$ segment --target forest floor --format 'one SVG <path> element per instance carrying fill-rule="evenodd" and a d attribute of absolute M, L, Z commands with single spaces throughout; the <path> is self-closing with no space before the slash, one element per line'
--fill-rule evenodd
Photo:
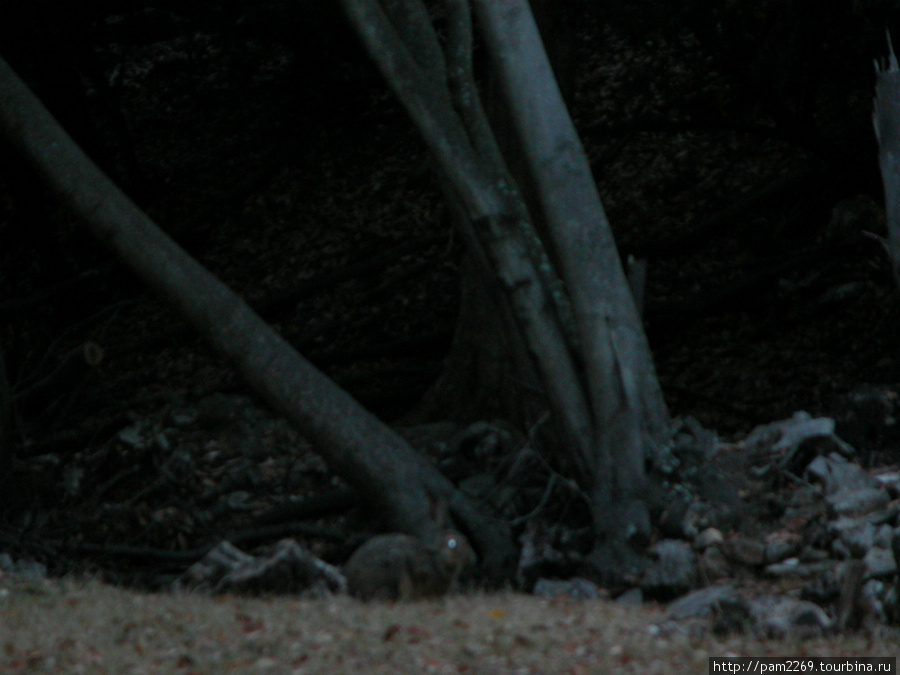
<path fill-rule="evenodd" d="M 756 640 L 743 635 L 722 638 L 658 632 L 652 624 L 665 614 L 659 605 L 628 606 L 612 602 L 541 598 L 519 594 L 471 595 L 400 604 L 364 604 L 345 598 L 306 600 L 283 598 L 210 597 L 176 594 L 146 594 L 93 583 L 40 581 L 33 584 L 0 584 L 0 664 L 4 673 L 308 673 L 364 672 L 369 673 L 466 673 L 499 675 L 617 673 L 659 674 L 707 672 L 709 656 L 788 656 L 802 659 L 820 656 L 896 656 L 896 642 L 870 634 L 803 640 Z"/>
<path fill-rule="evenodd" d="M 319 42 L 298 48 L 292 23 L 275 29 L 253 14 L 239 22 L 224 9 L 217 22 L 190 32 L 176 22 L 157 39 L 135 44 L 113 32 L 98 53 L 87 126 L 65 107 L 55 112 L 134 198 L 181 245 L 240 294 L 306 356 L 385 420 L 394 420 L 418 400 L 439 373 L 457 310 L 460 243 L 451 231 L 426 153 L 387 90 L 354 56 L 322 68 Z M 634 39 L 595 29 L 586 33 L 573 117 L 585 143 L 620 251 L 649 260 L 645 318 L 662 386 L 673 415 L 690 415 L 729 439 L 798 410 L 827 415 L 859 385 L 900 383 L 900 304 L 880 247 L 859 233 L 881 227 L 867 205 L 830 229 L 835 207 L 862 195 L 879 200 L 871 142 L 860 151 L 863 172 L 783 132 L 686 35 Z M 13 164 L 1 185 L 0 344 L 17 393 L 22 512 L 0 528 L 3 550 L 47 564 L 52 574 L 150 586 L 176 566 L 139 551 L 189 551 L 287 499 L 334 482 L 312 454 L 246 466 L 239 460 L 289 442 L 274 427 L 248 453 L 212 432 L 182 440 L 199 465 L 176 479 L 160 452 L 130 444 L 133 430 L 150 434 L 152 416 L 220 394 L 249 394 L 227 366 L 192 336 L 186 324 L 145 291 Z M 653 634 L 661 608 L 534 598 L 520 595 L 466 596 L 409 605 L 360 605 L 343 598 L 324 600 L 217 598 L 126 591 L 91 582 L 37 580 L 24 584 L 0 578 L 0 672 L 336 672 L 381 664 L 386 672 L 662 672 L 706 668 L 705 656 L 732 654 L 879 654 L 876 633 L 794 643 Z M 870 83 L 842 92 L 823 92 L 822 129 L 870 128 Z M 894 463 L 890 447 L 859 448 L 867 462 Z M 87 369 L 80 356 L 86 344 L 101 349 L 101 362 Z M 347 547 L 326 536 L 321 550 L 339 558 Z M 317 522 L 327 536 L 347 523 L 340 519 Z M 227 499 L 228 513 L 212 512 Z"/>

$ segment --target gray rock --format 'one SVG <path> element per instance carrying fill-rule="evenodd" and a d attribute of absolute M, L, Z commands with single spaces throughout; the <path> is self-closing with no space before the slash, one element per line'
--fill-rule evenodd
<path fill-rule="evenodd" d="M 878 473 L 873 476 L 881 486 L 885 487 L 893 498 L 900 496 L 900 471 L 888 471 L 890 472 Z"/>
<path fill-rule="evenodd" d="M 890 501 L 889 494 L 876 479 L 871 476 L 859 465 L 849 462 L 837 453 L 833 453 L 826 457 L 818 456 L 807 467 L 806 474 L 810 479 L 819 481 L 824 485 L 827 503 L 836 515 L 856 516 L 865 515 L 883 507 Z"/>
<path fill-rule="evenodd" d="M 620 595 L 616 598 L 615 602 L 619 604 L 638 606 L 643 603 L 644 599 L 641 589 L 637 588 L 631 588 Z"/>
<path fill-rule="evenodd" d="M 679 621 L 688 618 L 712 616 L 724 603 L 743 603 L 744 599 L 734 586 L 730 585 L 712 586 L 694 591 L 678 599 L 670 604 L 667 613 L 667 619 Z"/>
<path fill-rule="evenodd" d="M 790 533 L 778 533 L 778 536 L 771 537 L 765 544 L 765 561 L 768 563 L 776 563 L 796 554 L 802 545 L 801 536 Z"/>
<path fill-rule="evenodd" d="M 698 550 L 705 550 L 711 546 L 723 544 L 724 538 L 722 534 L 718 529 L 710 527 L 705 529 L 694 538 L 694 547 Z"/>
<path fill-rule="evenodd" d="M 810 422 L 815 422 L 807 412 L 797 411 L 790 419 L 782 420 L 767 424 L 757 426 L 745 438 L 744 445 L 751 452 L 757 452 L 772 449 L 777 444 L 792 444 L 791 438 L 797 435 L 796 429 L 810 428 Z M 825 424 L 814 424 L 817 435 L 833 433 L 834 428 L 833 421 L 831 425 Z"/>
<path fill-rule="evenodd" d="M 723 553 L 728 559 L 743 565 L 754 567 L 760 566 L 764 564 L 766 560 L 766 549 L 765 544 L 758 540 L 743 536 L 736 536 L 724 542 L 721 548 Z"/>
<path fill-rule="evenodd" d="M 897 563 L 891 550 L 876 546 L 868 550 L 863 558 L 863 562 L 866 570 L 865 575 L 868 578 L 884 578 L 896 574 L 898 569 Z"/>
<path fill-rule="evenodd" d="M 882 488 L 865 488 L 842 490 L 826 497 L 826 501 L 834 512 L 839 515 L 846 515 L 850 516 L 866 514 L 881 508 L 890 501 L 887 491 Z"/>
<path fill-rule="evenodd" d="M 712 582 L 725 577 L 731 576 L 733 571 L 730 563 L 718 547 L 713 546 L 706 549 L 700 556 L 698 561 L 701 577 L 708 582 Z"/>
<path fill-rule="evenodd" d="M 856 521 L 852 519 L 840 518 L 829 526 L 830 531 L 836 531 L 837 537 L 832 544 L 832 549 L 839 553 L 848 552 L 852 557 L 861 558 L 874 546 L 878 528 L 869 523 Z"/>
<path fill-rule="evenodd" d="M 831 494 L 843 490 L 866 487 L 876 489 L 880 487 L 879 482 L 858 465 L 849 461 L 838 453 L 832 453 L 827 456 L 818 456 L 807 465 L 806 472 L 810 478 L 822 482 L 825 486 L 826 494 Z"/>
<path fill-rule="evenodd" d="M 894 537 L 895 536 L 893 528 L 890 525 L 884 524 L 877 528 L 874 544 L 875 546 L 887 549 L 891 549 Z"/>
<path fill-rule="evenodd" d="M 346 592 L 347 584 L 345 577 L 338 569 L 317 558 L 293 540 L 285 539 L 277 543 L 270 554 L 258 557 L 250 555 L 240 550 L 227 541 L 222 541 L 172 583 L 173 590 L 190 590 L 204 592 L 252 594 L 269 593 L 295 593 L 308 597 L 320 597 Z"/>
<path fill-rule="evenodd" d="M 780 562 L 769 565 L 764 568 L 766 574 L 773 577 L 786 578 L 812 578 L 827 572 L 833 569 L 837 563 L 830 560 L 823 561 L 805 562 L 796 557 L 792 557 Z"/>
<path fill-rule="evenodd" d="M 777 638 L 794 637 L 801 638 L 818 637 L 827 633 L 832 628 L 832 621 L 824 610 L 814 603 L 785 596 L 766 596 L 747 601 L 754 621 L 756 633 L 765 638 Z"/>
<path fill-rule="evenodd" d="M 653 595 L 678 595 L 692 588 L 696 585 L 698 574 L 697 557 L 691 546 L 685 542 L 676 540 L 661 540 L 652 547 L 651 552 L 654 558 L 646 569 L 641 580 L 640 585 L 643 590 Z"/>
<path fill-rule="evenodd" d="M 752 454 L 777 456 L 777 460 L 769 466 L 777 465 L 779 469 L 799 473 L 812 455 L 839 454 L 850 456 L 855 454 L 854 449 L 834 434 L 835 424 L 831 418 L 813 418 L 806 412 L 798 411 L 789 419 L 757 427 L 745 438 L 745 447 Z"/>
<path fill-rule="evenodd" d="M 45 565 L 37 561 L 26 559 L 22 559 L 14 560 L 9 554 L 4 553 L 0 555 L 0 578 L 6 575 L 16 580 L 25 581 L 35 581 L 45 579 L 47 575 L 47 569 Z"/>

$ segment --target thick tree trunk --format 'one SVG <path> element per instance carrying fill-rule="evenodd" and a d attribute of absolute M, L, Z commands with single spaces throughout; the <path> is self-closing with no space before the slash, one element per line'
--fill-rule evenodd
<path fill-rule="evenodd" d="M 85 225 L 110 248 L 147 284 L 160 294 L 236 368 L 250 386 L 300 430 L 337 474 L 356 487 L 388 527 L 426 538 L 435 537 L 437 525 L 431 520 L 431 504 L 436 500 L 446 502 L 476 546 L 490 576 L 498 578 L 508 575 L 514 551 L 506 526 L 476 511 L 434 466 L 295 351 L 240 298 L 182 250 L 82 153 L 6 63 L 0 58 L 0 130 L 35 167 Z"/>
<path fill-rule="evenodd" d="M 410 420 L 452 419 L 463 424 L 480 419 L 504 418 L 521 428 L 529 428 L 548 407 L 546 394 L 501 288 L 492 277 L 487 261 L 479 261 L 470 253 L 461 267 L 462 285 L 460 309 L 455 335 L 440 378 L 410 416 Z M 576 66 L 576 30 L 581 8 L 574 0 L 529 0 L 561 93 L 569 105 L 574 97 Z M 532 221 L 545 239 L 546 230 L 517 136 L 493 70 L 488 70 L 485 105 L 497 143 L 511 173 L 522 189 Z M 465 209 L 455 203 L 451 189 L 444 193 L 452 205 L 451 214 L 455 221 L 468 218 Z"/>
<path fill-rule="evenodd" d="M 644 461 L 648 453 L 668 440 L 668 414 L 655 374 L 651 355 L 586 157 L 552 76 L 552 71 L 525 0 L 471 0 L 513 127 L 536 203 L 559 278 L 568 293 L 575 334 L 568 342 L 581 369 L 583 393 L 589 412 L 590 429 L 575 438 L 563 434 L 567 445 L 576 445 L 584 456 L 580 479 L 591 497 L 599 563 L 613 556 L 624 564 L 597 568 L 609 579 L 617 572 L 630 576 L 636 569 L 631 551 L 643 548 L 649 536 L 649 515 L 643 500 L 645 489 Z M 564 407 L 550 395 L 556 415 Z"/>

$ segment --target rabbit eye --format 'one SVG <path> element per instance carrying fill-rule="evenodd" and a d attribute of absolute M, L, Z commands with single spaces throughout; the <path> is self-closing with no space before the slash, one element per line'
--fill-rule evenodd
<path fill-rule="evenodd" d="M 448 539 L 447 544 L 448 548 L 453 549 L 457 548 L 458 544 L 458 542 L 455 538 L 452 538 Z"/>

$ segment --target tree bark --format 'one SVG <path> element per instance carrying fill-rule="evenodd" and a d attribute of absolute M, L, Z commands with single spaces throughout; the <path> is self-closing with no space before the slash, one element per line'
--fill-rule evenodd
<path fill-rule="evenodd" d="M 471 22 L 467 0 L 445 0 L 447 25 L 444 43 L 439 42 L 420 1 L 342 0 L 345 8 L 370 54 L 413 119 L 436 160 L 461 233 L 473 260 L 490 268 L 522 335 L 552 413 L 557 433 L 553 448 L 566 460 L 591 497 L 597 542 L 623 562 L 630 556 L 629 545 L 640 546 L 649 531 L 649 518 L 643 498 L 645 452 L 667 441 L 668 416 L 639 319 L 586 158 L 567 113 L 526 0 L 470 0 L 520 152 L 511 155 L 491 131 L 474 82 L 471 65 Z M 521 178 L 516 165 L 519 156 L 525 159 Z M 461 334 L 456 341 L 458 349 L 466 348 Z M 494 333 L 501 342 L 505 334 L 500 329 Z"/>
<path fill-rule="evenodd" d="M 83 224 L 170 304 L 230 362 L 253 389 L 297 427 L 329 464 L 330 468 L 356 488 L 388 527 L 424 538 L 435 536 L 437 525 L 430 519 L 432 502 L 446 502 L 480 554 L 488 576 L 496 580 L 508 576 L 515 551 L 506 525 L 477 511 L 434 466 L 295 351 L 242 300 L 179 247 L 81 152 L 8 65 L 0 58 L 0 130 L 36 168 Z"/>

